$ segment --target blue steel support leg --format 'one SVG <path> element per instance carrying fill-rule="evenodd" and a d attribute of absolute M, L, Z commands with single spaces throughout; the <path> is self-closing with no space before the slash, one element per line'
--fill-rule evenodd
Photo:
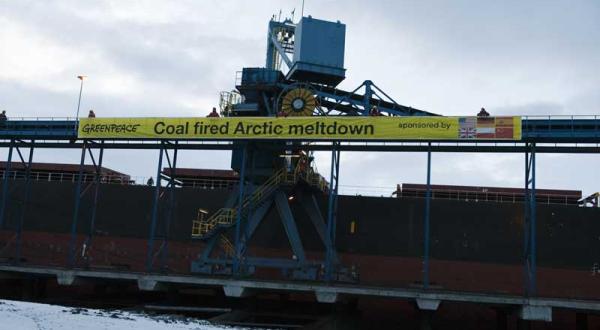
<path fill-rule="evenodd" d="M 431 191 L 431 143 L 429 143 L 429 148 L 427 154 L 427 175 L 426 194 L 425 199 L 424 222 L 424 249 L 423 272 L 423 285 L 424 289 L 428 289 L 429 285 L 429 273 L 430 241 L 430 213 Z"/>
<path fill-rule="evenodd" d="M 235 254 L 233 260 L 233 275 L 235 276 L 239 274 L 241 258 L 242 245 L 240 244 L 241 228 L 243 199 L 244 195 L 244 186 L 246 166 L 247 160 L 247 147 L 246 143 L 243 147 L 239 184 L 238 203 L 236 215 L 235 236 L 235 240 L 234 244 L 235 250 Z"/>
<path fill-rule="evenodd" d="M 531 209 L 531 230 L 530 228 L 531 236 L 531 249 L 531 280 L 530 291 L 532 296 L 535 296 L 537 293 L 537 271 L 536 267 L 537 251 L 537 238 L 536 233 L 537 229 L 536 198 L 536 161 L 535 142 L 532 146 L 531 156 L 532 158 L 532 177 L 531 181 L 532 181 L 531 187 L 532 192 Z"/>
<path fill-rule="evenodd" d="M 341 154 L 338 149 L 336 154 L 335 171 L 335 177 L 336 177 L 334 189 L 335 189 L 334 195 L 333 206 L 331 217 L 331 223 L 332 225 L 330 238 L 331 240 L 331 248 L 330 253 L 331 261 L 334 260 L 336 239 L 337 227 L 337 212 L 338 202 L 339 180 L 339 173 Z"/>
<path fill-rule="evenodd" d="M 198 259 L 192 262 L 192 272 L 212 273 L 213 269 L 212 265 L 209 265 L 208 262 L 213 251 L 216 245 L 219 240 L 220 235 L 213 235 L 208 241 Z"/>
<path fill-rule="evenodd" d="M 166 270 L 168 265 L 167 265 L 169 234 L 175 206 L 175 172 L 177 165 L 177 161 L 178 151 L 177 146 L 178 142 L 176 140 L 173 154 L 173 158 L 172 162 L 173 163 L 169 162 L 170 173 L 171 175 L 169 179 L 169 200 L 165 222 L 163 245 L 163 247 L 161 250 L 161 269 Z"/>
<path fill-rule="evenodd" d="M 99 192 L 102 175 L 102 168 L 104 148 L 103 147 L 104 141 L 101 141 L 101 146 L 99 151 L 98 160 L 97 164 L 95 164 L 95 185 L 94 189 L 93 202 L 91 211 L 90 226 L 84 247 L 85 251 L 89 251 L 91 247 L 92 243 L 93 235 L 95 228 L 96 217 Z M 91 149 L 89 149 L 89 150 L 91 154 Z M 92 156 L 92 154 L 89 155 Z"/>
<path fill-rule="evenodd" d="M 0 229 L 3 228 L 5 212 L 6 205 L 8 197 L 8 177 L 10 173 L 12 162 L 12 157 L 15 140 L 13 139 L 10 143 L 7 162 L 3 175 L 2 196 L 0 200 Z"/>
<path fill-rule="evenodd" d="M 34 140 L 31 141 L 32 146 L 30 148 L 28 160 L 26 167 L 25 198 L 24 196 L 23 206 L 21 210 L 20 218 L 17 226 L 16 245 L 15 258 L 15 262 L 17 265 L 20 263 L 21 255 L 21 244 L 22 230 L 25 216 L 29 203 L 31 191 L 31 167 L 33 158 L 34 146 L 33 148 Z"/>
<path fill-rule="evenodd" d="M 339 142 L 333 142 L 332 149 L 332 153 L 330 179 L 330 183 L 328 201 L 327 232 L 328 239 L 326 249 L 325 272 L 325 280 L 328 281 L 332 280 L 333 274 L 334 251 L 335 247 L 335 225 L 337 210 L 338 179 L 339 175 L 339 163 L 340 153 L 338 149 Z"/>
<path fill-rule="evenodd" d="M 271 207 L 273 203 L 273 199 L 269 199 L 264 202 L 257 208 L 253 210 L 252 214 L 248 217 L 248 221 L 244 231 L 244 236 L 247 241 L 252 237 L 256 229 L 261 222 L 264 218 Z"/>
<path fill-rule="evenodd" d="M 372 81 L 368 80 L 364 82 L 365 88 L 364 101 L 363 99 L 364 105 L 364 115 L 369 115 L 371 112 L 371 106 L 370 102 L 372 95 Z"/>
<path fill-rule="evenodd" d="M 289 242 L 293 252 L 297 259 L 299 264 L 304 265 L 306 262 L 306 258 L 303 246 L 297 227 L 296 223 L 289 205 L 289 201 L 287 196 L 282 190 L 276 190 L 274 197 L 276 206 Z"/>
<path fill-rule="evenodd" d="M 531 144 L 531 169 L 530 173 L 531 177 L 531 192 L 530 205 L 530 252 L 529 260 L 530 268 L 530 277 L 529 290 L 530 296 L 536 296 L 536 249 L 537 245 L 536 230 L 536 183 L 536 161 L 535 144 Z"/>
<path fill-rule="evenodd" d="M 526 297 L 529 293 L 529 268 L 528 264 L 529 254 L 529 215 L 530 203 L 529 180 L 530 176 L 529 155 L 529 151 L 526 150 L 525 155 L 525 174 L 524 189 L 525 187 L 523 206 L 524 212 L 523 235 L 523 292 Z"/>
<path fill-rule="evenodd" d="M 325 248 L 327 248 L 330 244 L 327 230 L 326 223 L 321 213 L 317 202 L 314 194 L 301 193 L 299 200 L 303 208 L 311 221 Z"/>
<path fill-rule="evenodd" d="M 536 250 L 537 246 L 536 233 L 536 194 L 535 151 L 535 144 L 531 144 L 529 152 L 526 152 L 526 162 L 525 199 L 524 203 L 525 215 L 524 231 L 525 269 L 525 293 L 527 297 L 536 296 Z"/>
<path fill-rule="evenodd" d="M 250 205 L 246 213 L 246 220 L 240 230 L 240 246 L 238 255 L 241 260 L 245 260 L 245 256 L 247 248 L 247 242 L 250 240 L 253 230 L 249 227 L 256 222 L 256 217 L 258 211 L 260 217 L 258 223 L 262 220 L 266 212 L 262 212 L 264 204 L 272 204 L 272 200 L 267 199 L 266 201 L 263 200 L 260 205 Z M 245 177 L 248 183 L 245 187 L 245 194 L 249 195 L 253 194 L 257 187 L 252 182 L 252 178 L 255 172 L 256 166 L 256 159 L 255 157 L 256 153 L 250 148 L 247 155 L 249 167 L 245 173 Z"/>
<path fill-rule="evenodd" d="M 147 247 L 147 252 L 146 267 L 147 273 L 152 271 L 154 248 L 154 239 L 158 214 L 158 207 L 160 195 L 161 177 L 162 162 L 163 158 L 164 147 L 161 142 L 159 154 L 159 158 L 158 162 L 156 180 L 153 198 L 152 212 L 151 217 L 151 223 Z"/>
<path fill-rule="evenodd" d="M 82 147 L 80 163 L 77 184 L 75 190 L 74 203 L 73 216 L 71 230 L 71 237 L 69 249 L 69 256 L 68 263 L 69 267 L 74 267 L 76 260 L 76 251 L 77 231 L 77 227 L 79 215 L 79 211 L 81 198 L 81 189 L 83 178 L 83 170 L 85 162 L 86 153 L 87 141 L 83 141 Z"/>

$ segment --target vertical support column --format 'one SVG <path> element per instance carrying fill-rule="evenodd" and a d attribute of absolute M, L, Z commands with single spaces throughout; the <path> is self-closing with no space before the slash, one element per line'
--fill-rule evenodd
<path fill-rule="evenodd" d="M 431 141 L 428 145 L 427 160 L 427 173 L 426 194 L 425 199 L 424 222 L 424 249 L 423 272 L 423 288 L 428 290 L 429 286 L 429 269 L 430 247 L 430 213 L 431 191 Z"/>
<path fill-rule="evenodd" d="M 153 251 L 154 239 L 158 214 L 158 207 L 160 195 L 161 177 L 162 162 L 163 158 L 164 147 L 163 142 L 161 142 L 157 171 L 153 200 L 151 218 L 151 223 L 147 247 L 147 253 L 146 268 L 147 272 L 151 272 L 153 263 Z"/>
<path fill-rule="evenodd" d="M 372 90 L 372 81 L 368 80 L 364 82 L 365 88 L 365 92 L 363 101 L 364 103 L 364 115 L 370 115 L 371 111 L 371 106 L 370 101 L 373 93 Z"/>
<path fill-rule="evenodd" d="M 245 175 L 247 159 L 247 152 L 248 147 L 246 143 L 244 143 L 242 155 L 242 161 L 240 173 L 239 183 L 238 202 L 238 206 L 236 210 L 235 243 L 235 254 L 233 260 L 233 276 L 239 275 L 241 258 L 241 253 L 242 247 L 240 243 L 241 225 L 242 215 L 242 211 L 244 192 L 244 187 Z"/>
<path fill-rule="evenodd" d="M 247 247 L 247 243 L 253 234 L 255 227 L 252 226 L 258 222 L 262 221 L 272 202 L 270 201 L 257 208 L 255 204 L 250 206 L 246 214 L 246 221 L 243 228 L 240 228 L 240 246 L 237 254 L 240 259 L 243 259 L 246 253 Z M 246 193 L 251 194 L 254 192 L 257 187 L 252 183 L 252 178 L 256 170 L 256 153 L 252 148 L 248 148 L 246 157 L 249 167 L 244 175 L 249 183 L 249 187 L 245 186 Z M 265 210 L 264 211 L 265 205 L 267 205 Z"/>
<path fill-rule="evenodd" d="M 86 240 L 84 244 L 84 251 L 89 250 L 92 244 L 93 235 L 95 228 L 96 217 L 99 191 L 101 181 L 102 173 L 101 174 L 103 159 L 104 148 L 103 150 L 104 141 L 101 141 L 101 144 L 98 157 L 98 161 L 95 165 L 95 184 L 94 191 L 92 208 L 91 213 L 90 226 Z M 93 155 L 90 148 L 88 150 L 93 161 Z"/>
<path fill-rule="evenodd" d="M 535 170 L 536 166 L 535 161 L 535 143 L 529 144 L 529 151 L 526 151 L 525 158 L 525 195 L 524 206 L 525 214 L 524 229 L 525 281 L 525 295 L 528 297 L 535 296 L 536 292 L 536 250 L 537 246 L 536 237 L 536 175 Z"/>
<path fill-rule="evenodd" d="M 333 278 L 333 264 L 335 257 L 334 249 L 335 250 L 336 223 L 337 207 L 338 192 L 340 151 L 338 150 L 339 142 L 332 142 L 332 148 L 330 178 L 330 183 L 328 201 L 327 230 L 328 243 L 326 247 L 325 274 L 325 280 L 330 282 Z"/>
<path fill-rule="evenodd" d="M 0 229 L 2 229 L 4 223 L 6 203 L 8 198 L 8 181 L 9 173 L 11 169 L 12 161 L 12 157 L 15 140 L 11 138 L 9 149 L 7 163 L 3 175 L 2 195 L 0 201 Z"/>
<path fill-rule="evenodd" d="M 26 171 L 25 194 L 20 216 L 17 226 L 16 241 L 15 262 L 17 265 L 20 263 L 21 255 L 21 248 L 22 240 L 21 242 L 23 224 L 27 208 L 29 203 L 31 191 L 31 169 L 33 157 L 34 147 L 34 140 L 32 140 L 27 163 L 26 167 Z"/>
<path fill-rule="evenodd" d="M 266 62 L 265 67 L 268 69 L 275 69 L 276 65 L 276 58 L 275 56 L 276 52 L 272 39 L 272 24 L 270 21 L 268 29 L 267 42 L 267 51 Z M 237 80 L 236 83 L 237 85 Z"/>
<path fill-rule="evenodd" d="M 81 156 L 78 177 L 77 183 L 75 191 L 73 215 L 71 231 L 71 237 L 69 249 L 68 267 L 75 267 L 76 255 L 77 226 L 79 216 L 79 212 L 81 196 L 81 187 L 83 179 L 83 170 L 85 162 L 87 143 L 84 139 L 82 146 Z"/>
<path fill-rule="evenodd" d="M 161 253 L 160 261 L 162 270 L 166 270 L 167 268 L 168 247 L 169 239 L 170 226 L 172 221 L 175 205 L 175 173 L 177 165 L 177 161 L 178 151 L 177 147 L 179 142 L 175 140 L 175 144 L 173 152 L 173 158 L 172 163 L 168 156 L 168 152 L 166 151 L 167 160 L 169 164 L 170 173 L 169 182 L 169 199 L 166 217 L 164 225 L 165 225 L 164 230 L 163 246 L 160 253 Z"/>

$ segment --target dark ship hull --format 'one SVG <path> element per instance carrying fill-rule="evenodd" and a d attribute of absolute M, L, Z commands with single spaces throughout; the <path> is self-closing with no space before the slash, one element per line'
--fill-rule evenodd
<path fill-rule="evenodd" d="M 524 281 L 523 260 L 523 205 L 519 202 L 494 202 L 433 199 L 431 206 L 431 255 L 430 270 L 431 286 L 445 290 L 522 294 Z M 408 197 L 394 198 L 350 196 L 339 196 L 336 247 L 343 264 L 355 270 L 362 285 L 394 287 L 420 287 L 423 274 L 423 225 L 424 199 Z M 538 208 L 538 292 L 539 296 L 596 299 L 600 296 L 600 275 L 597 270 L 600 259 L 600 209 L 566 205 L 539 203 Z M 84 191 L 78 228 L 77 265 L 83 267 L 145 271 L 145 265 L 150 224 L 153 187 L 122 184 L 103 184 L 100 188 L 96 221 L 91 243 L 83 248 L 83 243 L 90 228 L 91 193 Z M 18 221 L 25 206 L 20 262 L 24 265 L 53 266 L 67 266 L 75 188 L 75 182 L 32 182 L 30 204 L 23 205 L 24 181 L 10 179 L 10 196 L 6 210 L 4 227 L 0 234 L 0 258 L 6 262 L 15 262 Z M 167 230 L 162 216 L 158 223 L 154 265 L 160 264 L 160 250 L 166 251 L 167 272 L 189 274 L 191 263 L 204 248 L 204 242 L 191 239 L 191 225 L 199 207 L 212 212 L 223 206 L 231 189 L 218 189 L 177 188 L 173 221 Z M 293 257 L 283 229 L 275 210 L 271 210 L 251 241 L 248 255 Z M 307 256 L 322 261 L 324 249 L 303 210 L 291 201 Z M 258 271 L 256 277 L 278 277 L 275 271 Z M 319 202 L 325 215 L 327 197 L 323 195 Z M 161 205 L 158 212 L 163 216 L 167 209 Z M 168 245 L 161 244 L 161 237 L 168 237 Z M 166 193 L 160 196 L 165 205 Z"/>

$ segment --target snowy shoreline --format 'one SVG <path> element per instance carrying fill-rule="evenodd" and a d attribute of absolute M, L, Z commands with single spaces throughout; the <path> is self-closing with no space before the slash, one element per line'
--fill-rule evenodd
<path fill-rule="evenodd" d="M 207 321 L 176 316 L 161 315 L 156 316 L 117 310 L 106 310 L 68 307 L 27 302 L 4 300 L 0 300 L 0 330 L 15 330 L 49 330 L 76 329 L 80 330 L 95 329 L 152 330 L 164 329 L 185 330 L 203 330 L 234 329 L 229 327 L 214 325 Z"/>

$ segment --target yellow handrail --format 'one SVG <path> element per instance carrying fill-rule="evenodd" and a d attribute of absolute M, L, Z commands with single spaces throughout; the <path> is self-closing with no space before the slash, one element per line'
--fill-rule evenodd
<path fill-rule="evenodd" d="M 290 184 L 295 184 L 301 178 L 310 185 L 318 188 L 324 191 L 327 187 L 327 182 L 317 173 L 315 173 L 312 167 L 306 166 L 306 162 L 299 161 L 292 172 L 288 172 L 286 168 L 281 168 L 251 194 L 244 199 L 240 208 L 240 212 L 244 213 L 250 205 L 255 204 L 261 200 L 265 196 L 269 194 L 273 188 L 284 182 Z M 194 237 L 206 235 L 219 225 L 232 225 L 237 215 L 238 208 L 221 208 L 207 219 L 194 220 L 192 227 L 192 236 Z"/>

